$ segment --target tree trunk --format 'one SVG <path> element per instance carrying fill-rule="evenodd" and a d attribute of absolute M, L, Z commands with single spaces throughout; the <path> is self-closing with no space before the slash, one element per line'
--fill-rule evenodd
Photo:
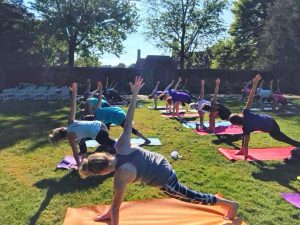
<path fill-rule="evenodd" d="M 68 62 L 68 66 L 70 67 L 74 67 L 74 64 L 75 58 L 74 58 L 76 46 L 76 36 L 74 36 L 70 38 L 69 43 L 69 47 Z"/>

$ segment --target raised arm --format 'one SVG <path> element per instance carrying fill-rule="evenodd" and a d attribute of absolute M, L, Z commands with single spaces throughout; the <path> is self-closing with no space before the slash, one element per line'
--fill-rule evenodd
<path fill-rule="evenodd" d="M 184 84 L 182 88 L 182 90 L 184 90 L 187 84 L 188 80 L 189 79 L 186 79 Z"/>
<path fill-rule="evenodd" d="M 247 82 L 243 89 L 243 90 L 249 87 L 249 85 L 253 82 L 251 80 Z"/>
<path fill-rule="evenodd" d="M 124 129 L 121 135 L 116 144 L 116 146 L 117 152 L 126 154 L 127 153 L 126 151 L 130 145 L 130 142 L 132 130 L 132 124 L 134 116 L 134 112 L 136 107 L 137 100 L 137 96 L 139 92 L 139 91 L 144 85 L 143 79 L 139 76 L 135 78 L 135 81 L 133 85 L 130 81 L 130 87 L 132 94 L 132 98 L 130 103 L 128 109 L 125 120 Z"/>
<path fill-rule="evenodd" d="M 261 75 L 257 74 L 253 79 L 253 83 L 252 87 L 248 100 L 246 104 L 245 109 L 251 109 L 251 108 L 253 104 L 254 97 L 256 90 L 258 84 L 261 79 Z"/>
<path fill-rule="evenodd" d="M 96 107 L 96 109 L 99 108 L 101 108 L 102 94 L 102 84 L 99 80 L 97 83 L 97 85 L 98 99 Z"/>
<path fill-rule="evenodd" d="M 273 80 L 271 80 L 270 83 L 270 89 L 273 94 Z"/>
<path fill-rule="evenodd" d="M 206 81 L 202 80 L 201 81 L 200 87 L 201 86 L 199 99 L 201 100 L 205 99 L 204 98 L 205 89 L 204 91 L 205 86 L 205 82 Z"/>
<path fill-rule="evenodd" d="M 173 79 L 170 84 L 165 88 L 165 91 L 169 90 L 171 88 L 175 81 Z"/>
<path fill-rule="evenodd" d="M 73 123 L 75 119 L 76 109 L 76 103 L 77 87 L 77 83 L 74 82 L 70 88 L 69 88 L 72 94 L 71 99 L 71 104 L 70 113 L 68 119 L 68 124 L 69 124 Z"/>
<path fill-rule="evenodd" d="M 114 90 L 116 88 L 118 84 L 117 80 L 112 87 L 110 88 Z"/>
<path fill-rule="evenodd" d="M 183 78 L 179 77 L 177 82 L 174 87 L 174 90 L 177 90 L 178 87 L 182 80 L 182 79 Z"/>
<path fill-rule="evenodd" d="M 264 80 L 262 79 L 260 84 L 259 87 L 260 88 L 262 89 L 264 82 Z"/>
<path fill-rule="evenodd" d="M 215 89 L 214 94 L 211 100 L 211 103 L 212 107 L 215 106 L 217 98 L 217 96 L 219 91 L 220 79 L 218 78 L 215 82 Z"/>
<path fill-rule="evenodd" d="M 105 88 L 108 88 L 108 77 L 107 75 L 106 80 Z"/>
<path fill-rule="evenodd" d="M 280 79 L 277 79 L 277 92 L 280 93 L 281 93 L 280 86 Z"/>

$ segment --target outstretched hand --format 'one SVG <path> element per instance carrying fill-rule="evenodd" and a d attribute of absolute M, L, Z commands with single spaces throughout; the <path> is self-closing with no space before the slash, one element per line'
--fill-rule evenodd
<path fill-rule="evenodd" d="M 220 79 L 218 79 L 220 78 L 216 79 L 215 83 L 216 81 L 216 85 L 219 85 L 220 83 Z"/>
<path fill-rule="evenodd" d="M 205 80 L 201 80 L 201 85 L 204 85 L 205 84 Z"/>
<path fill-rule="evenodd" d="M 144 84 L 143 79 L 141 76 L 137 76 L 135 79 L 135 81 L 133 85 L 130 81 L 130 88 L 133 95 L 138 94 L 140 89 L 144 86 L 145 82 Z"/>
<path fill-rule="evenodd" d="M 71 87 L 69 87 L 69 88 L 72 93 L 76 93 L 77 91 L 77 83 L 73 82 L 75 83 L 72 83 Z"/>
<path fill-rule="evenodd" d="M 253 83 L 256 83 L 257 84 L 261 79 L 262 78 L 260 74 L 257 74 L 253 79 Z"/>

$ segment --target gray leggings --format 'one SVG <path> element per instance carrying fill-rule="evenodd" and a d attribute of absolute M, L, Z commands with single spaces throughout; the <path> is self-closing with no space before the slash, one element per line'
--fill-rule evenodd
<path fill-rule="evenodd" d="M 174 198 L 178 199 L 182 201 L 207 205 L 207 204 L 214 205 L 216 204 L 217 200 L 217 199 L 214 195 L 197 192 L 188 188 L 179 182 L 177 178 L 176 174 L 173 170 L 172 173 L 167 184 L 163 187 L 161 189 L 162 191 L 171 197 Z"/>

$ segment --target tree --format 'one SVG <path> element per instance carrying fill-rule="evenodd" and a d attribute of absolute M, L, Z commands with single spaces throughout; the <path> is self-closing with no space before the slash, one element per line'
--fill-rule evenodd
<path fill-rule="evenodd" d="M 212 56 L 211 67 L 213 69 L 236 69 L 235 56 L 234 44 L 232 38 L 227 38 L 229 39 L 221 40 L 216 43 L 210 48 Z"/>
<path fill-rule="evenodd" d="M 224 30 L 223 22 L 221 18 L 221 13 L 227 4 L 227 0 L 148 0 L 147 5 L 149 14 L 146 19 L 147 25 L 147 31 L 146 33 L 147 37 L 154 40 L 158 48 L 165 48 L 172 51 L 173 56 L 178 56 L 181 70 L 185 67 L 185 60 L 195 52 L 203 51 L 205 46 L 220 35 Z"/>
<path fill-rule="evenodd" d="M 269 4 L 267 9 L 268 15 L 268 19 L 265 24 L 264 31 L 262 37 L 263 47 L 260 52 L 262 56 L 261 61 L 263 67 L 270 69 L 274 69 L 282 71 L 300 70 L 299 64 L 300 60 L 300 4 L 299 0 L 284 0 L 286 1 L 275 0 L 273 4 Z"/>
<path fill-rule="evenodd" d="M 129 0 L 71 0 L 36 0 L 32 6 L 38 12 L 42 18 L 44 23 L 48 25 L 50 33 L 57 39 L 66 41 L 68 45 L 68 65 L 73 67 L 74 65 L 75 52 L 85 52 L 85 54 L 98 51 L 100 55 L 106 52 L 112 53 L 118 56 L 123 50 L 122 40 L 125 40 L 128 34 L 134 31 L 137 20 L 136 5 Z"/>
<path fill-rule="evenodd" d="M 265 22 L 267 18 L 267 4 L 275 0 L 236 0 L 233 7 L 232 11 L 234 15 L 234 21 L 230 29 L 230 34 L 233 39 L 236 63 L 242 69 L 249 68 L 253 68 L 256 60 L 258 56 L 258 49 L 260 48 L 261 42 L 260 38 L 262 33 Z"/>
<path fill-rule="evenodd" d="M 0 61 L 1 69 L 5 70 L 13 68 L 18 68 L 26 66 L 31 66 L 40 65 L 44 63 L 43 58 L 40 54 L 39 49 L 37 31 L 37 22 L 34 18 L 33 14 L 29 13 L 22 5 L 22 1 L 1 1 L 0 6 L 0 15 L 1 19 L 0 22 Z"/>
<path fill-rule="evenodd" d="M 92 56 L 81 56 L 77 59 L 76 60 L 75 64 L 77 65 L 75 66 L 82 67 L 100 67 L 101 65 L 101 64 L 97 56 L 90 55 Z"/>

